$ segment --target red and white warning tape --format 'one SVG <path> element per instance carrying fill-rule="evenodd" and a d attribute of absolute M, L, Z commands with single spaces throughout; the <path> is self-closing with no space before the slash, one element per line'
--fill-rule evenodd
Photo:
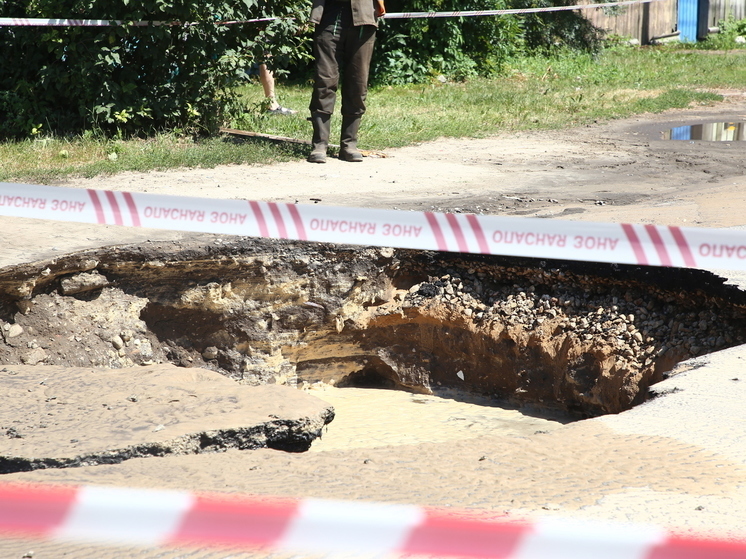
<path fill-rule="evenodd" d="M 388 19 L 438 18 L 457 17 L 470 17 L 503 15 L 536 13 L 604 8 L 615 6 L 621 6 L 637 4 L 650 3 L 665 0 L 628 0 L 624 1 L 592 4 L 530 8 L 491 10 L 461 11 L 443 12 L 416 12 L 388 13 L 382 17 Z"/>
<path fill-rule="evenodd" d="M 0 183 L 0 215 L 84 223 L 114 225 L 372 246 L 599 262 L 723 270 L 746 270 L 746 233 L 733 230 L 668 226 L 600 223 L 530 218 L 371 209 L 189 197 Z"/>
<path fill-rule="evenodd" d="M 113 20 L 77 19 L 28 18 L 0 18 L 0 27 L 6 26 L 11 27 L 23 26 L 46 27 L 104 27 L 130 25 L 141 27 L 171 25 L 197 25 L 194 23 L 187 23 L 159 21 L 135 21 Z M 209 23 L 224 25 L 242 23 L 251 23 L 273 21 L 281 18 L 273 17 L 267 17 L 238 21 L 210 21 Z"/>
<path fill-rule="evenodd" d="M 678 537 L 658 528 L 638 525 L 611 525 L 596 522 L 548 518 L 529 523 L 478 517 L 473 511 L 461 514 L 408 505 L 310 499 L 296 500 L 241 496 L 198 494 L 188 492 L 88 486 L 74 487 L 9 484 L 0 484 L 0 533 L 15 537 L 19 536 L 68 541 L 145 546 L 191 546 L 270 547 L 281 550 L 315 552 L 392 553 L 511 559 L 743 559 L 746 555 L 746 542 L 732 542 Z"/>
<path fill-rule="evenodd" d="M 649 3 L 665 0 L 626 0 L 615 2 L 564 6 L 512 9 L 439 12 L 395 12 L 384 14 L 383 19 L 447 18 L 454 17 L 475 17 L 549 12 L 575 10 L 580 10 Z M 0 27 L 5 26 L 80 27 L 96 27 L 119 26 L 126 24 L 138 26 L 159 25 L 182 25 L 177 22 L 150 21 L 127 22 L 119 20 L 26 18 L 0 18 Z M 221 21 L 216 20 L 209 22 L 219 25 L 226 25 L 272 21 L 283 18 L 275 17 L 266 17 L 247 20 Z M 193 23 L 185 25 L 196 25 Z"/>

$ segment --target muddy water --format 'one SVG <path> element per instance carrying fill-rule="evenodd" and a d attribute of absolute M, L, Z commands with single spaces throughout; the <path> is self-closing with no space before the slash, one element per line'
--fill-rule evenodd
<path fill-rule="evenodd" d="M 324 385 L 311 387 L 308 392 L 333 405 L 336 413 L 335 419 L 325 429 L 322 437 L 314 442 L 310 451 L 318 452 L 356 448 L 369 448 L 397 445 L 470 439 L 489 434 L 521 436 L 532 435 L 538 431 L 549 432 L 568 422 L 567 418 L 546 413 L 527 414 L 517 409 L 498 406 L 492 399 L 446 391 L 438 396 L 416 394 L 395 390 L 364 388 L 338 388 Z"/>
<path fill-rule="evenodd" d="M 663 133 L 663 140 L 691 140 L 714 141 L 746 141 L 746 122 L 714 122 L 708 123 L 682 126 L 673 128 Z"/>

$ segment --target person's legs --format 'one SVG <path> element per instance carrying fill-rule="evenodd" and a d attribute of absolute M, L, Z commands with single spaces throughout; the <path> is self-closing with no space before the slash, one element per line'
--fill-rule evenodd
<path fill-rule="evenodd" d="M 330 120 L 334 109 L 339 80 L 339 66 L 337 56 L 339 40 L 339 11 L 330 9 L 324 16 L 322 22 L 316 26 L 314 34 L 315 74 L 314 87 L 309 107 L 311 114 L 311 120 L 313 127 L 312 150 L 307 160 L 314 163 L 325 163 L 326 159 L 330 132 Z"/>
<path fill-rule="evenodd" d="M 259 65 L 259 76 L 261 84 L 263 88 L 264 94 L 268 102 L 267 109 L 270 113 L 287 115 L 296 113 L 297 111 L 283 107 L 277 102 L 275 95 L 275 84 L 273 72 L 267 68 L 266 64 L 263 63 Z"/>
<path fill-rule="evenodd" d="M 312 114 L 319 112 L 332 115 L 336 101 L 336 95 L 339 83 L 339 67 L 338 52 L 340 44 L 340 14 L 338 10 L 329 9 L 321 23 L 317 25 L 314 34 L 314 45 L 315 67 L 314 87 L 309 108 Z"/>
<path fill-rule="evenodd" d="M 311 115 L 311 120 L 313 127 L 312 150 L 307 159 L 308 162 L 315 163 L 326 163 L 330 132 L 330 125 L 331 115 L 326 113 L 316 112 Z"/>
<path fill-rule="evenodd" d="M 366 109 L 365 102 L 367 95 L 370 62 L 374 47 L 376 30 L 374 26 L 360 26 L 347 29 L 345 40 L 342 94 L 342 106 L 341 110 L 343 119 L 340 143 L 340 159 L 352 162 L 360 162 L 364 159 L 357 148 L 358 132 L 362 117 Z"/>
<path fill-rule="evenodd" d="M 374 47 L 376 30 L 375 26 L 359 26 L 346 29 L 342 51 L 343 55 L 342 62 L 343 67 L 342 86 L 342 101 L 341 112 L 343 116 L 360 116 L 365 113 L 366 109 L 365 101 L 367 97 L 369 70 Z"/>
<path fill-rule="evenodd" d="M 266 64 L 263 63 L 259 65 L 259 76 L 261 84 L 262 85 L 265 97 L 269 102 L 268 110 L 272 110 L 280 106 L 275 99 L 274 78 L 273 73 L 267 68 Z"/>

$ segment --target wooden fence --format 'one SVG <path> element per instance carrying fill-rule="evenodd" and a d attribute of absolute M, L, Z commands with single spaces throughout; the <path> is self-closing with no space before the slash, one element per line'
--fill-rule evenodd
<path fill-rule="evenodd" d="M 608 9 L 597 8 L 583 11 L 584 15 L 596 26 L 610 34 L 637 39 L 642 44 L 648 44 L 654 40 L 671 36 L 679 30 L 679 2 L 685 0 L 663 0 L 622 7 L 616 15 L 607 15 Z M 704 38 L 710 29 L 716 26 L 731 13 L 736 20 L 746 18 L 746 0 L 694 0 L 698 7 L 699 19 L 697 34 L 699 38 Z"/>
<path fill-rule="evenodd" d="M 726 19 L 729 13 L 737 20 L 746 19 L 746 0 L 709 0 L 708 5 L 708 13 L 707 22 L 709 27 L 713 27 L 717 26 L 719 22 Z"/>

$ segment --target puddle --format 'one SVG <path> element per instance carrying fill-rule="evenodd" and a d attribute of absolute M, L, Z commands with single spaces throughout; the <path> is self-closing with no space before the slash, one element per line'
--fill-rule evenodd
<path fill-rule="evenodd" d="M 708 123 L 689 125 L 672 128 L 662 133 L 664 140 L 685 140 L 716 141 L 728 142 L 733 141 L 746 141 L 746 122 L 715 122 L 713 123 Z"/>

